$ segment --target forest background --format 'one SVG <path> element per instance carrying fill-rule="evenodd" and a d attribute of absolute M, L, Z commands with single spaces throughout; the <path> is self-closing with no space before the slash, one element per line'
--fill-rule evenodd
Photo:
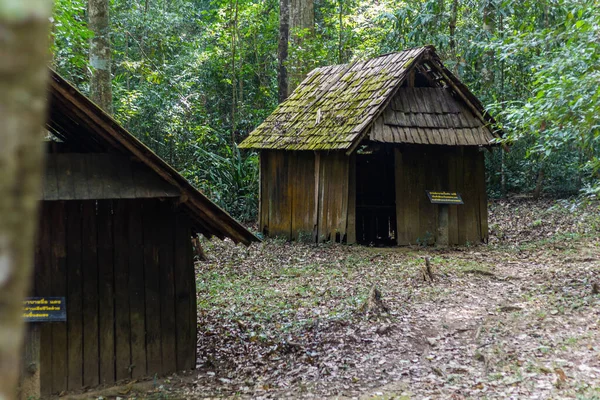
<path fill-rule="evenodd" d="M 595 196 L 600 192 L 600 4 L 593 0 L 378 0 L 110 0 L 109 4 L 113 111 L 116 119 L 205 193 L 234 216 L 245 221 L 254 221 L 258 200 L 258 155 L 254 152 L 240 152 L 236 145 L 273 111 L 281 97 L 281 73 L 286 70 L 291 88 L 314 67 L 347 62 L 427 44 L 434 45 L 447 67 L 465 83 L 500 122 L 511 150 L 506 153 L 498 146 L 485 154 L 489 196 L 498 197 L 511 193 L 561 196 L 575 194 Z M 88 28 L 88 0 L 56 0 L 53 20 L 53 68 L 88 94 L 93 70 L 88 55 L 93 32 Z M 282 36 L 280 20 L 290 34 Z M 282 49 L 281 40 L 289 41 Z"/>

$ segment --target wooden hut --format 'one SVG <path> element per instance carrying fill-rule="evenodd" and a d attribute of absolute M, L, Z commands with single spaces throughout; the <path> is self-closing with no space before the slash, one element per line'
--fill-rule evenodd
<path fill-rule="evenodd" d="M 226 238 L 247 245 L 258 239 L 193 187 L 178 173 L 56 73 L 52 73 L 48 94 L 50 105 L 47 127 L 51 139 L 48 143 L 32 297 L 66 297 L 67 322 L 42 323 L 40 343 L 41 391 L 45 395 L 129 379 L 196 368 L 196 291 L 191 237 L 196 234 Z"/>
<path fill-rule="evenodd" d="M 449 244 L 479 243 L 488 237 L 483 147 L 489 146 L 500 133 L 494 129 L 495 122 L 469 90 L 444 66 L 431 45 L 342 65 L 314 69 L 299 86 L 239 147 L 260 150 L 260 228 L 266 235 L 320 241 L 332 240 L 350 243 L 385 243 L 402 245 L 440 242 L 444 230 Z M 439 205 L 432 203 L 426 192 L 451 192 L 462 196 L 463 205 Z"/>

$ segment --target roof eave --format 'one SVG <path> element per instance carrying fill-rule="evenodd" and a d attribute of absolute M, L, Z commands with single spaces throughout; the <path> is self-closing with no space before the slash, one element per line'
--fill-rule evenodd
<path fill-rule="evenodd" d="M 68 82 L 58 75 L 55 71 L 51 70 L 49 89 L 63 96 L 72 106 L 77 108 L 79 114 L 87 120 L 93 128 L 94 132 L 109 142 L 117 144 L 139 159 L 167 182 L 180 189 L 190 212 L 198 218 L 208 217 L 212 219 L 209 224 L 214 226 L 215 232 L 210 232 L 217 236 L 225 236 L 231 238 L 234 242 L 249 245 L 253 242 L 260 242 L 260 240 L 222 209 L 207 198 L 189 183 L 186 179 L 139 140 L 126 130 L 116 121 Z"/>

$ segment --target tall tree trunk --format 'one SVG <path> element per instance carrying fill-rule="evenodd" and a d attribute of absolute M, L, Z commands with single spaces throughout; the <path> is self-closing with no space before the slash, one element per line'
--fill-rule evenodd
<path fill-rule="evenodd" d="M 231 74 L 232 92 L 231 115 L 231 145 L 233 149 L 236 144 L 236 124 L 237 96 L 237 86 L 236 63 L 237 39 L 238 11 L 238 0 L 232 0 L 232 20 L 231 43 Z"/>
<path fill-rule="evenodd" d="M 314 31 L 314 4 L 313 0 L 290 0 L 290 15 L 289 19 L 290 23 L 289 27 L 290 31 L 290 44 L 295 48 L 300 48 L 304 38 L 300 35 L 307 30 L 311 35 Z M 290 61 L 291 69 L 292 72 L 289 78 L 288 91 L 288 96 L 306 76 L 308 72 L 305 68 L 305 60 L 295 59 Z"/>
<path fill-rule="evenodd" d="M 342 60 L 344 59 L 343 55 L 344 51 L 343 46 L 343 29 L 344 4 L 344 0 L 339 0 L 339 11 L 338 15 L 339 19 L 339 26 L 338 49 L 338 63 L 341 64 L 345 61 Z"/>
<path fill-rule="evenodd" d="M 278 81 L 278 97 L 279 103 L 283 102 L 288 96 L 288 74 L 286 65 L 288 57 L 289 35 L 289 0 L 280 0 L 280 18 L 279 31 L 278 54 L 278 73 L 277 77 Z"/>
<path fill-rule="evenodd" d="M 92 68 L 92 74 L 90 84 L 90 94 L 91 100 L 109 114 L 113 114 L 112 95 L 111 54 L 110 40 L 109 11 L 109 0 L 88 0 L 88 19 L 89 28 L 94 34 L 90 44 L 89 60 Z"/>
<path fill-rule="evenodd" d="M 290 0 L 291 7 L 290 8 L 290 28 L 292 31 L 296 30 L 309 29 L 310 31 L 314 31 L 314 4 L 313 0 Z"/>
<path fill-rule="evenodd" d="M 34 237 L 37 220 L 37 206 L 40 195 L 43 154 L 43 128 L 45 115 L 47 66 L 49 51 L 50 16 L 52 4 L 50 0 L 2 0 L 0 4 L 0 111 L 0 191 L 0 284 L 0 399 L 14 399 L 20 371 L 19 367 L 23 332 L 22 308 L 24 296 L 28 293 L 33 263 Z"/>
<path fill-rule="evenodd" d="M 483 9 L 483 29 L 490 37 L 494 35 L 496 31 L 496 10 L 492 0 L 486 0 Z M 485 89 L 490 89 L 494 82 L 494 54 L 493 50 L 490 50 L 485 53 L 484 60 L 484 67 L 482 71 L 482 77 Z"/>
<path fill-rule="evenodd" d="M 449 43 L 452 59 L 457 63 L 454 65 L 458 65 L 458 60 L 456 46 L 456 28 L 458 16 L 458 0 L 453 0 L 451 8 L 449 28 L 449 37 L 450 35 Z M 458 72 L 458 68 L 455 68 L 455 72 Z"/>

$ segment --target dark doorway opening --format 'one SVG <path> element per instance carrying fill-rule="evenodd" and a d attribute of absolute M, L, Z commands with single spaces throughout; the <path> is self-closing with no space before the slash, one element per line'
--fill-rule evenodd
<path fill-rule="evenodd" d="M 358 244 L 377 245 L 396 245 L 396 223 L 394 159 L 393 147 L 375 145 L 358 152 L 356 159 L 356 182 L 357 186 L 356 201 L 356 226 L 357 240 Z"/>

